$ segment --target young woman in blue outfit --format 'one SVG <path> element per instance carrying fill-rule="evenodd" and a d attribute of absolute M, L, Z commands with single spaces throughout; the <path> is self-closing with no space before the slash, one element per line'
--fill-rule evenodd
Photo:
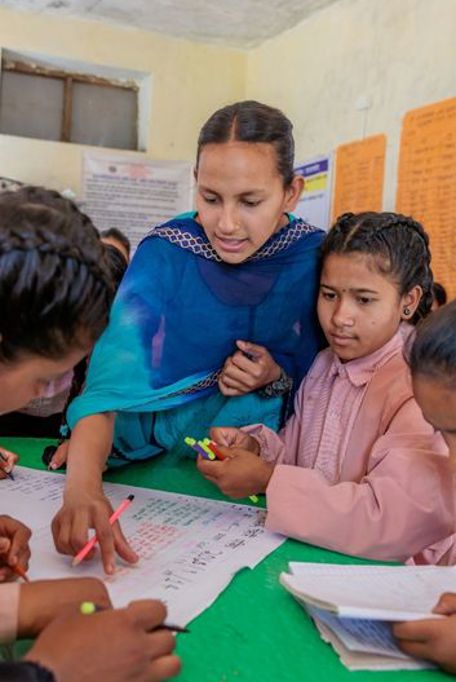
<path fill-rule="evenodd" d="M 139 246 L 114 302 L 108 328 L 96 346 L 91 359 L 85 392 L 69 407 L 69 423 L 73 431 L 69 450 L 64 504 L 52 523 L 55 542 L 59 552 L 74 554 L 85 544 L 90 526 L 97 530 L 105 571 L 113 572 L 115 552 L 132 563 L 137 558 L 117 526 L 112 529 L 107 520 L 112 510 L 102 488 L 102 473 L 109 455 L 111 464 L 147 458 L 181 444 L 185 435 L 205 436 L 212 425 L 262 422 L 277 430 L 287 411 L 294 388 L 298 386 L 319 349 L 320 337 L 315 311 L 319 262 L 318 251 L 324 233 L 291 215 L 302 192 L 303 179 L 293 173 L 294 147 L 291 122 L 278 110 L 251 100 L 227 106 L 213 114 L 200 131 L 196 165 L 196 213 L 182 215 L 154 228 Z"/>

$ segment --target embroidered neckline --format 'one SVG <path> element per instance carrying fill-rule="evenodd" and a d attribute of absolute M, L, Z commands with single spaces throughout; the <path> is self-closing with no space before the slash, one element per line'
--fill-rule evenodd
<path fill-rule="evenodd" d="M 165 239 L 178 246 L 193 253 L 218 262 L 223 261 L 208 241 L 204 234 L 199 235 L 195 235 L 188 231 L 177 230 L 172 224 L 166 223 L 157 226 L 149 233 L 148 237 L 156 237 Z M 268 258 L 286 249 L 300 239 L 303 235 L 314 233 L 318 229 L 300 219 L 294 221 L 291 225 L 284 228 L 282 233 L 272 237 L 256 252 L 243 262 L 252 262 Z"/>

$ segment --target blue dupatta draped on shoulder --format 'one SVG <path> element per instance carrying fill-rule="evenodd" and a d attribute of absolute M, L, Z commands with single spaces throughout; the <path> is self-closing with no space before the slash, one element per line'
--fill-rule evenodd
<path fill-rule="evenodd" d="M 325 233 L 295 218 L 268 240 L 258 252 L 241 264 L 233 265 L 222 262 L 191 213 L 185 214 L 156 227 L 141 243 L 122 282 L 112 307 L 109 325 L 95 347 L 91 359 L 84 393 L 73 402 L 67 415 L 70 428 L 83 417 L 107 411 L 117 411 L 115 445 L 118 453 L 129 460 L 148 457 L 172 446 L 187 433 L 204 436 L 213 424 L 240 425 L 255 422 L 269 423 L 274 429 L 279 426 L 281 399 L 264 398 L 255 393 L 237 398 L 226 398 L 218 392 L 217 379 L 226 358 L 236 351 L 236 340 L 241 339 L 265 346 L 298 386 L 320 348 L 321 339 L 315 311 L 319 272 L 319 247 Z"/>

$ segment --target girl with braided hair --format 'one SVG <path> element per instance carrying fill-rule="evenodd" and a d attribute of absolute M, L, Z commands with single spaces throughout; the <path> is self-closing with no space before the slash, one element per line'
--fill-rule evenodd
<path fill-rule="evenodd" d="M 46 390 L 48 384 L 70 370 L 86 355 L 107 324 L 113 285 L 105 260 L 105 250 L 95 230 L 78 211 L 57 210 L 38 201 L 36 197 L 5 193 L 0 196 L 0 413 L 19 408 Z M 159 681 L 175 675 L 179 668 L 179 661 L 171 654 L 175 644 L 171 633 L 151 632 L 164 621 L 165 607 L 157 601 L 149 600 L 131 605 L 124 610 L 111 610 L 108 593 L 102 582 L 94 578 L 36 581 L 24 583 L 9 582 L 16 577 L 15 568 L 26 570 L 30 556 L 29 540 L 31 533 L 24 524 L 6 515 L 0 515 L 0 643 L 12 641 L 15 637 L 38 638 L 22 662 L 0 663 L 0 679 L 28 682 L 83 682 L 142 680 Z M 93 619 L 77 612 L 83 600 L 92 601 L 105 609 Z"/>
<path fill-rule="evenodd" d="M 403 354 L 404 343 L 414 328 L 411 323 L 427 314 L 432 301 L 432 277 L 428 237 L 420 224 L 400 214 L 367 212 L 340 216 L 322 245 L 323 263 L 318 302 L 318 316 L 329 346 L 319 354 L 297 393 L 294 414 L 279 435 L 263 425 L 238 429 L 225 427 L 213 429 L 211 435 L 227 458 L 220 462 L 198 461 L 202 474 L 232 498 L 266 492 L 268 511 L 266 525 L 271 530 L 337 551 L 380 560 L 437 560 L 448 548 L 442 540 L 451 533 L 454 524 L 451 479 L 448 474 L 448 452 L 444 441 L 425 420 L 414 398 L 407 364 Z"/>
<path fill-rule="evenodd" d="M 0 417 L 0 436 L 27 436 L 56 438 L 59 434 L 59 429 L 62 417 L 62 413 L 72 383 L 73 371 L 71 370 L 55 381 L 49 383 L 45 390 L 40 392 L 40 396 L 29 403 L 16 412 L 10 412 Z M 98 234 L 90 218 L 83 213 L 74 202 L 64 197 L 57 191 L 37 186 L 24 186 L 5 196 L 4 201 L 18 205 L 30 204 L 36 206 L 44 206 L 52 209 L 70 218 L 76 216 L 81 228 L 87 231 L 91 238 Z M 11 453 L 3 450 L 7 458 L 11 460 Z"/>
<path fill-rule="evenodd" d="M 22 196 L 22 191 L 15 193 L 5 193 L 0 196 L 0 252 L 1 256 L 0 277 L 0 374 L 4 388 L 0 397 L 0 412 L 2 412 L 2 400 L 8 386 L 14 387 L 14 401 L 19 407 L 45 392 L 50 382 L 60 377 L 86 355 L 107 324 L 110 303 L 112 299 L 113 283 L 106 266 L 104 249 L 94 228 L 79 211 L 63 211 Z M 8 410 L 16 407 L 8 394 Z"/>

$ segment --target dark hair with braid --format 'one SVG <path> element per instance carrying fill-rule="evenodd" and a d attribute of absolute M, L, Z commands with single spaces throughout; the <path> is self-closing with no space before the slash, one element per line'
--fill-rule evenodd
<path fill-rule="evenodd" d="M 408 352 L 408 359 L 412 376 L 421 375 L 428 376 L 456 387 L 456 300 L 438 309 L 417 325 L 416 335 Z"/>
<path fill-rule="evenodd" d="M 70 429 L 67 423 L 67 412 L 70 405 L 75 398 L 82 392 L 86 378 L 88 366 L 89 357 L 85 356 L 73 369 L 73 377 L 68 396 L 62 412 L 62 420 L 60 428 L 60 443 L 70 437 L 71 433 Z M 117 248 L 110 244 L 103 244 L 107 260 L 107 265 L 114 282 L 113 297 L 120 284 L 122 279 L 127 269 L 128 265 L 124 257 Z M 56 449 L 56 446 L 48 446 L 44 449 L 49 453 L 46 456 L 49 460 L 44 460 L 48 466 L 50 460 Z"/>
<path fill-rule="evenodd" d="M 15 192 L 0 194 L 0 362 L 12 362 L 24 355 L 37 355 L 52 359 L 58 359 L 73 349 L 93 343 L 101 334 L 107 323 L 113 288 L 112 278 L 107 268 L 105 250 L 91 221 L 70 201 L 51 191 L 31 187 Z"/>
<path fill-rule="evenodd" d="M 202 148 L 208 144 L 223 143 L 233 140 L 242 142 L 265 143 L 272 144 L 276 150 L 278 174 L 282 177 L 284 187 L 288 187 L 294 178 L 294 149 L 293 126 L 289 119 L 278 109 L 252 100 L 247 100 L 226 106 L 216 111 L 206 122 L 201 129 L 198 141 L 196 167 L 197 169 Z"/>
<path fill-rule="evenodd" d="M 390 277 L 397 284 L 400 296 L 404 295 L 416 286 L 420 286 L 423 292 L 420 302 L 411 322 L 415 323 L 429 313 L 433 298 L 433 276 L 430 266 L 431 256 L 428 236 L 421 224 L 410 217 L 390 212 L 365 212 L 357 214 L 349 213 L 341 215 L 336 221 L 322 245 L 323 260 L 332 253 L 344 254 L 353 253 L 362 253 L 372 257 L 376 266 L 380 272 Z"/>

